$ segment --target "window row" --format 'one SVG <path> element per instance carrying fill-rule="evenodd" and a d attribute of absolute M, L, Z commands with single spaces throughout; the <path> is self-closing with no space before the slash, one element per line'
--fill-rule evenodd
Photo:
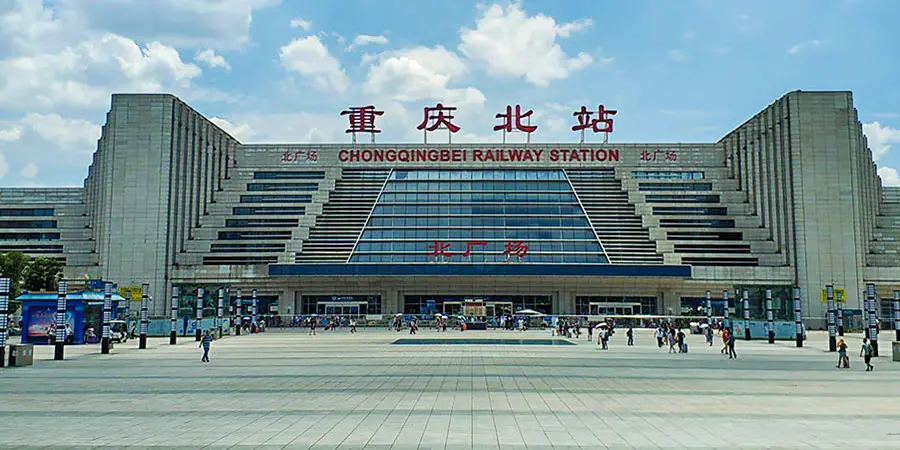
<path fill-rule="evenodd" d="M 0 232 L 0 240 L 14 240 L 37 241 L 43 241 L 60 240 L 60 233 L 56 232 L 55 233 L 49 232 L 26 232 L 22 233 L 6 232 Z"/>
<path fill-rule="evenodd" d="M 247 183 L 247 190 L 252 192 L 265 191 L 314 191 L 318 190 L 318 183 Z"/>
<path fill-rule="evenodd" d="M 646 196 L 646 203 L 717 203 L 721 200 L 720 199 L 719 195 L 687 194 L 651 194 Z"/>
<path fill-rule="evenodd" d="M 300 172 L 296 171 L 273 171 L 271 172 L 255 172 L 253 178 L 259 180 L 282 179 L 325 179 L 325 172 L 321 171 L 304 171 Z"/>
<path fill-rule="evenodd" d="M 660 215 L 698 215 L 719 216 L 723 216 L 727 215 L 727 207 L 653 207 L 653 214 Z"/>
<path fill-rule="evenodd" d="M 233 215 L 305 215 L 305 207 L 233 207 Z"/>
<path fill-rule="evenodd" d="M 14 209 L 0 208 L 0 217 L 25 217 L 48 216 L 54 216 L 54 208 L 32 208 Z"/>
<path fill-rule="evenodd" d="M 373 212 L 373 216 L 406 215 L 482 215 L 570 215 L 583 217 L 584 213 L 581 207 L 576 204 L 569 205 L 565 204 L 531 205 L 512 204 L 514 205 L 496 204 L 454 205 L 378 205 Z"/>
<path fill-rule="evenodd" d="M 480 193 L 423 193 L 384 193 L 379 199 L 378 204 L 391 203 L 577 203 L 574 193 L 514 193 L 510 192 Z"/>
<path fill-rule="evenodd" d="M 555 229 L 541 228 L 486 228 L 482 229 L 462 228 L 432 228 L 406 229 L 397 228 L 377 229 L 366 229 L 361 236 L 361 241 L 378 240 L 433 240 L 456 239 L 479 240 L 520 240 L 524 241 L 535 240 L 595 240 L 596 237 L 591 229 L 565 229 L 559 228 Z"/>
<path fill-rule="evenodd" d="M 695 180 L 704 179 L 704 172 L 698 171 L 691 172 L 685 171 L 632 171 L 632 179 L 645 180 Z"/>
<path fill-rule="evenodd" d="M 516 263 L 552 263 L 591 264 L 605 264 L 609 262 L 600 254 L 577 253 L 569 254 L 562 253 L 548 254 L 533 254 L 529 253 Z M 350 263 L 436 263 L 435 258 L 424 253 L 408 253 L 406 254 L 354 254 L 351 258 Z M 453 257 L 448 262 L 469 263 L 501 263 L 507 261 L 507 256 L 502 254 L 490 254 L 488 255 L 479 255 L 478 261 L 470 259 Z M 445 257 L 444 261 L 448 261 Z"/>
<path fill-rule="evenodd" d="M 523 181 L 463 181 L 419 182 L 390 182 L 385 187 L 385 192 L 418 192 L 493 191 L 532 191 L 565 192 L 571 191 L 570 185 L 565 181 L 548 180 L 544 181 Z"/>
<path fill-rule="evenodd" d="M 736 225 L 734 220 L 697 219 L 660 219 L 660 226 L 665 227 L 694 227 L 717 228 L 732 228 Z"/>
<path fill-rule="evenodd" d="M 256 227 L 295 227 L 299 224 L 297 219 L 226 219 L 225 228 Z"/>
<path fill-rule="evenodd" d="M 398 180 L 516 180 L 566 180 L 565 175 L 559 170 L 410 170 L 399 170 L 392 173 L 391 180 Z"/>
<path fill-rule="evenodd" d="M 240 203 L 291 203 L 295 202 L 304 203 L 309 203 L 312 199 L 312 195 L 240 195 Z"/>
<path fill-rule="evenodd" d="M 277 256 L 203 256 L 203 265 L 252 265 L 273 264 L 277 262 Z"/>
<path fill-rule="evenodd" d="M 244 253 L 267 252 L 281 252 L 285 250 L 285 244 L 267 243 L 258 243 L 240 244 L 236 243 L 220 244 L 215 243 L 211 245 L 210 252 L 215 253 Z"/>
<path fill-rule="evenodd" d="M 57 221 L 53 220 L 0 220 L 0 228 L 5 229 L 24 229 L 47 228 L 57 228 Z"/>
<path fill-rule="evenodd" d="M 462 227 L 466 228 L 479 227 L 569 227 L 590 228 L 587 221 L 584 217 L 566 216 L 559 217 L 547 216 L 440 216 L 395 217 L 388 216 L 384 217 L 372 217 L 368 222 L 368 227 Z"/>
<path fill-rule="evenodd" d="M 742 232 L 681 232 L 683 231 L 673 232 L 671 231 L 667 233 L 667 239 L 672 240 L 708 240 L 712 241 L 716 240 L 721 241 L 729 241 L 742 240 Z"/>
<path fill-rule="evenodd" d="M 218 232 L 218 240 L 265 240 L 288 239 L 292 237 L 290 231 L 275 231 L 254 230 L 250 231 L 222 231 Z"/>
<path fill-rule="evenodd" d="M 639 190 L 642 191 L 712 191 L 712 183 L 659 183 L 647 182 L 645 183 L 639 183 Z"/>
<path fill-rule="evenodd" d="M 420 241 L 364 241 L 359 243 L 353 253 L 382 252 L 422 252 L 429 253 L 434 251 L 434 245 L 436 241 L 428 240 Z M 528 246 L 527 254 L 535 253 L 554 252 L 587 253 L 602 253 L 599 243 L 595 241 L 523 241 L 521 245 Z M 448 246 L 443 250 L 447 253 L 460 254 L 468 251 L 472 254 L 499 253 L 504 251 L 508 241 L 504 240 L 488 241 L 481 241 L 484 245 L 478 245 L 472 241 L 460 240 L 453 241 L 445 240 L 439 242 Z"/>

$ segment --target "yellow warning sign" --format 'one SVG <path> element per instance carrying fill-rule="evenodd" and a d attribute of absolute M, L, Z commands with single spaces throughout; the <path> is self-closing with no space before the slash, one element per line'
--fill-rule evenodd
<path fill-rule="evenodd" d="M 839 301 L 842 303 L 846 303 L 846 293 L 845 289 L 841 288 L 834 288 L 834 298 L 835 302 Z M 827 304 L 827 298 L 826 289 L 822 288 L 820 291 L 820 300 L 822 304 Z"/>
<path fill-rule="evenodd" d="M 127 298 L 126 292 L 131 292 L 131 301 L 137 301 L 141 300 L 142 294 L 142 286 L 123 286 L 125 287 L 120 286 L 118 289 L 118 294 L 124 298 Z"/>

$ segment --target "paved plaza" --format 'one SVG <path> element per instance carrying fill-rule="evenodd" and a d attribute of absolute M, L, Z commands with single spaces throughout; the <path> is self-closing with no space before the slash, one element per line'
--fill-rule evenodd
<path fill-rule="evenodd" d="M 38 347 L 34 367 L 0 369 L 0 389 L 2 393 L 0 448 L 230 448 L 289 449 L 524 448 L 899 448 L 900 440 L 900 365 L 883 356 L 877 359 L 875 372 L 866 373 L 858 355 L 859 337 L 850 337 L 852 370 L 835 369 L 836 354 L 825 353 L 826 337 L 815 331 L 804 349 L 795 349 L 792 342 L 737 341 L 738 360 L 730 360 L 704 344 L 701 336 L 689 336 L 689 354 L 668 354 L 657 347 L 650 331 L 639 331 L 635 347 L 626 347 L 624 332 L 615 334 L 610 350 L 602 351 L 582 338 L 569 345 L 391 345 L 394 340 L 411 336 L 378 328 L 351 335 L 345 330 L 321 332 L 315 338 L 297 330 L 230 337 L 213 342 L 210 363 L 200 364 L 201 353 L 192 337 L 179 339 L 178 346 L 167 346 L 167 339 L 151 339 L 148 350 L 138 350 L 135 340 L 116 347 L 111 355 L 100 355 L 98 346 L 68 347 L 66 361 L 52 361 L 52 347 Z M 508 332 L 496 331 L 438 332 L 423 329 L 414 339 L 486 338 L 549 339 L 550 331 Z M 890 355 L 888 333 L 882 333 L 882 355 Z"/>

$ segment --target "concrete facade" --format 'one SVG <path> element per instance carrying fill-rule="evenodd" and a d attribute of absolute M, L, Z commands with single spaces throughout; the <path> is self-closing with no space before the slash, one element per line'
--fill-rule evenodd
<path fill-rule="evenodd" d="M 0 199 L 18 209 L 48 204 L 68 230 L 61 233 L 62 250 L 53 255 L 67 258 L 66 276 L 101 278 L 127 285 L 151 284 L 154 317 L 167 315 L 172 285 L 242 288 L 245 298 L 254 286 L 284 314 L 304 313 L 304 296 L 379 295 L 383 314 L 402 310 L 407 295 L 451 294 L 466 295 L 544 295 L 551 298 L 554 313 L 584 313 L 582 297 L 655 296 L 657 314 L 678 313 L 683 303 L 712 291 L 716 298 L 741 286 L 801 287 L 805 314 L 814 321 L 824 315 L 818 291 L 828 283 L 847 290 L 847 308 L 858 308 L 864 283 L 876 283 L 881 298 L 900 285 L 900 190 L 882 187 L 849 92 L 796 92 L 785 95 L 715 143 L 687 144 L 372 144 L 242 144 L 178 99 L 166 94 L 115 94 L 84 188 L 63 191 L 2 189 Z M 623 277 L 350 277 L 344 276 L 270 277 L 269 264 L 316 264 L 349 261 L 391 171 L 412 169 L 479 170 L 530 169 L 563 170 L 611 264 L 646 266 L 691 266 L 690 278 Z M 448 152 L 466 160 L 409 162 L 396 159 L 402 151 Z M 540 158 L 509 160 L 484 156 L 529 151 Z M 38 254 L 11 235 L 0 246 Z"/>

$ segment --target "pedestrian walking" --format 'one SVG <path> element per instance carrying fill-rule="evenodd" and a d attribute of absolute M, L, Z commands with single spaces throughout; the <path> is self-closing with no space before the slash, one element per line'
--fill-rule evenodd
<path fill-rule="evenodd" d="M 356 324 L 356 320 L 351 318 L 349 322 L 351 335 L 357 332 Z"/>
<path fill-rule="evenodd" d="M 317 317 L 311 317 L 309 325 L 310 330 L 308 334 L 309 335 L 316 335 L 316 330 L 318 323 Z"/>
<path fill-rule="evenodd" d="M 633 328 L 629 327 L 626 333 L 627 339 L 627 345 L 629 346 L 633 346 L 634 339 L 633 334 Z"/>
<path fill-rule="evenodd" d="M 208 355 L 210 348 L 212 337 L 209 330 L 205 330 L 201 340 L 201 344 L 197 347 L 203 347 L 203 355 L 200 362 L 210 362 Z"/>
<path fill-rule="evenodd" d="M 864 357 L 865 364 L 867 365 L 866 371 L 873 371 L 874 367 L 871 363 L 872 353 L 873 355 L 873 349 L 871 344 L 868 339 L 864 337 L 860 353 L 860 356 Z"/>
<path fill-rule="evenodd" d="M 726 346 L 728 351 L 729 359 L 736 359 L 737 355 L 735 349 L 735 338 L 733 333 L 728 333 L 727 341 Z"/>
<path fill-rule="evenodd" d="M 847 350 L 848 346 L 843 339 L 840 339 L 837 344 L 838 352 L 839 356 L 838 361 L 836 367 L 840 369 L 846 368 L 850 369 L 849 357 L 848 359 Z"/>

